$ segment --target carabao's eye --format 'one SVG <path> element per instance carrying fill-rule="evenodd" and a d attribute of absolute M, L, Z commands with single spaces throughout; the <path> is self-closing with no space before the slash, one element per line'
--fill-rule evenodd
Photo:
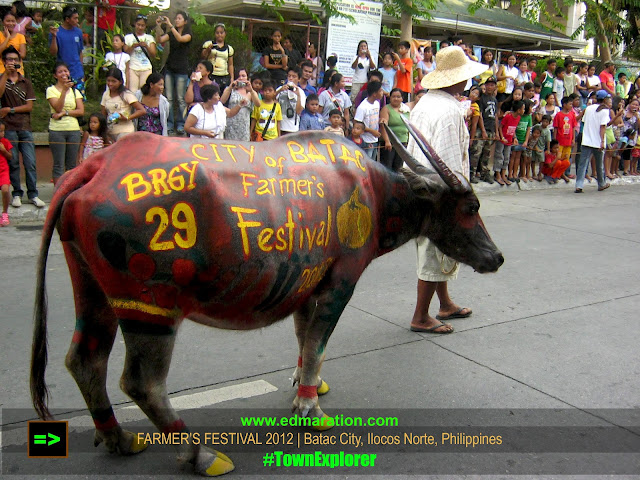
<path fill-rule="evenodd" d="M 479 205 L 475 204 L 477 205 L 470 205 L 468 209 L 468 213 L 471 215 L 475 215 L 478 214 L 479 210 Z"/>

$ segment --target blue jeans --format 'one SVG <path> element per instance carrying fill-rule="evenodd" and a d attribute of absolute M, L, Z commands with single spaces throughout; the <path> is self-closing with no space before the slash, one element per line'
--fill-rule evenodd
<path fill-rule="evenodd" d="M 585 176 L 588 165 L 590 162 L 591 155 L 594 155 L 596 161 L 597 179 L 599 187 L 603 187 L 605 184 L 603 161 L 604 152 L 598 148 L 582 145 L 578 164 L 577 164 L 576 187 L 580 189 L 583 188 Z"/>
<path fill-rule="evenodd" d="M 28 198 L 31 199 L 38 196 L 36 169 L 36 160 L 33 139 L 33 135 L 31 131 L 5 131 L 5 137 L 13 144 L 12 157 L 9 162 L 10 172 L 10 178 L 14 196 L 22 197 L 24 192 L 21 188 L 20 173 L 20 162 L 19 157 L 21 152 L 25 172 Z"/>
<path fill-rule="evenodd" d="M 182 130 L 184 127 L 185 120 L 183 114 L 186 109 L 187 105 L 185 101 L 185 96 L 187 88 L 188 79 L 188 75 L 184 74 L 177 74 L 167 69 L 165 73 L 165 87 L 164 94 L 169 102 L 169 114 L 167 122 L 167 126 L 168 130 L 174 130 L 174 124 L 177 129 Z M 174 99 L 176 99 L 178 103 L 178 108 L 177 115 L 174 114 Z"/>

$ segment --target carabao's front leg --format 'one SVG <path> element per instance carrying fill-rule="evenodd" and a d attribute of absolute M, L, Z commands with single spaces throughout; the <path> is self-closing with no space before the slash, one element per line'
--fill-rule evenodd
<path fill-rule="evenodd" d="M 344 280 L 339 283 L 329 282 L 333 286 L 322 291 L 319 295 L 312 299 L 312 302 L 317 302 L 313 315 L 307 319 L 307 326 L 302 343 L 302 363 L 298 393 L 294 401 L 292 411 L 303 417 L 308 416 L 321 419 L 327 417 L 318 405 L 318 388 L 320 367 L 324 358 L 326 345 L 343 311 L 351 297 L 355 286 Z M 302 320 L 296 320 L 296 333 L 303 330 L 297 327 L 302 325 Z"/>

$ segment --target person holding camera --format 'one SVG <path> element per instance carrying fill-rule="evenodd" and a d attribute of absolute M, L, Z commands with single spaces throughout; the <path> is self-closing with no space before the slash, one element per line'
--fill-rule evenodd
<path fill-rule="evenodd" d="M 253 88 L 248 76 L 247 70 L 243 68 L 238 71 L 238 76 L 236 80 L 232 82 L 230 86 L 226 87 L 221 97 L 220 102 L 224 104 L 228 102 L 228 106 L 231 110 L 238 105 L 241 107 L 238 113 L 234 116 L 227 119 L 227 124 L 224 135 L 225 139 L 243 141 L 250 141 L 250 130 L 251 114 L 255 105 L 260 105 L 260 98 L 257 93 Z"/>
<path fill-rule="evenodd" d="M 54 72 L 55 84 L 46 89 L 46 98 L 50 105 L 51 115 L 49 126 L 49 140 L 53 161 L 53 170 L 52 174 L 54 186 L 63 173 L 75 167 L 82 134 L 77 118 L 84 116 L 84 105 L 82 95 L 75 87 L 75 83 L 71 76 L 68 66 L 61 62 L 55 64 Z"/>
<path fill-rule="evenodd" d="M 185 95 L 185 101 L 188 106 L 188 110 L 185 114 L 197 103 L 202 102 L 202 99 L 200 91 L 205 85 L 218 84 L 211 79 L 211 75 L 213 70 L 213 65 L 208 60 L 203 60 L 198 63 L 190 78 L 190 82 Z"/>
<path fill-rule="evenodd" d="M 182 11 L 177 11 L 173 25 L 167 16 L 159 16 L 156 20 L 155 38 L 158 45 L 169 41 L 170 51 L 165 64 L 165 95 L 169 102 L 170 108 L 168 122 L 168 131 L 171 136 L 175 125 L 178 135 L 184 134 L 184 126 L 185 120 L 183 114 L 186 110 L 187 106 L 185 99 L 190 70 L 189 59 L 192 36 L 187 14 Z M 177 100 L 178 106 L 177 112 L 174 112 L 174 100 Z M 168 33 L 164 31 L 163 24 L 166 28 Z"/>
<path fill-rule="evenodd" d="M 277 100 L 280 104 L 283 115 L 281 126 L 281 135 L 298 132 L 299 130 L 300 116 L 304 108 L 306 100 L 306 96 L 303 90 L 297 85 L 301 76 L 300 68 L 291 66 L 288 70 L 287 79 L 287 83 L 276 90 L 276 96 Z"/>
<path fill-rule="evenodd" d="M 9 161 L 9 173 L 13 191 L 12 206 L 17 207 L 21 206 L 23 192 L 20 179 L 20 154 L 22 154 L 22 159 L 26 176 L 27 194 L 28 200 L 40 209 L 46 205 L 38 196 L 36 172 L 36 160 L 31 123 L 31 112 L 36 98 L 31 81 L 19 73 L 17 67 L 21 62 L 20 56 L 15 47 L 11 46 L 2 51 L 1 55 L 5 66 L 5 71 L 0 77 L 0 99 L 2 106 L 0 110 L 0 117 L 6 126 L 5 137 L 15 146 L 11 151 L 12 157 Z"/>
<path fill-rule="evenodd" d="M 59 29 L 56 23 L 50 27 L 49 36 L 49 51 L 51 55 L 56 56 L 58 62 L 61 62 L 68 66 L 70 77 L 75 83 L 75 89 L 79 91 L 82 95 L 83 99 L 85 98 L 85 85 L 83 63 L 83 32 L 78 28 L 79 20 L 78 10 L 72 6 L 65 6 L 62 12 L 63 22 Z"/>
<path fill-rule="evenodd" d="M 376 64 L 369 50 L 367 41 L 362 40 L 358 43 L 357 54 L 351 66 L 354 70 L 354 74 L 352 78 L 352 87 L 350 95 L 350 99 L 352 103 L 354 102 L 356 97 L 360 91 L 364 84 L 368 83 L 368 74 L 370 70 L 374 70 L 376 68 Z"/>

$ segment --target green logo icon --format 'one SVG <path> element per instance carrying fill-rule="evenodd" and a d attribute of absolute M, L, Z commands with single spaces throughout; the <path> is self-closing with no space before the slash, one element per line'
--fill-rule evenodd
<path fill-rule="evenodd" d="M 51 433 L 47 433 L 49 434 L 45 435 L 34 435 L 34 444 L 43 444 L 49 446 L 50 446 L 59 442 L 60 442 L 60 437 L 55 435 Z M 47 443 L 47 435 L 50 439 Z"/>

